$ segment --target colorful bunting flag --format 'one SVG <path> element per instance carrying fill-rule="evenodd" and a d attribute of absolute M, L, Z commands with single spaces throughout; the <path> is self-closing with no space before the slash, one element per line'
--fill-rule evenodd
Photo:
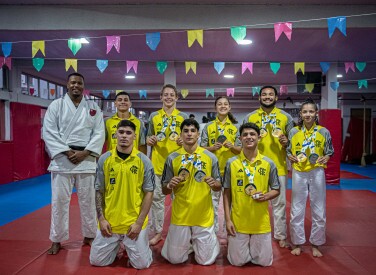
<path fill-rule="evenodd" d="M 117 94 L 124 91 L 125 90 L 115 90 L 115 94 Z"/>
<path fill-rule="evenodd" d="M 103 90 L 102 92 L 103 96 L 107 99 L 109 96 L 111 92 L 110 90 Z"/>
<path fill-rule="evenodd" d="M 331 38 L 336 28 L 345 36 L 346 36 L 346 17 L 341 17 L 342 16 L 338 17 L 327 18 L 328 30 L 329 38 Z"/>
<path fill-rule="evenodd" d="M 32 41 L 32 57 L 34 57 L 39 50 L 40 50 L 43 55 L 45 56 L 45 41 Z"/>
<path fill-rule="evenodd" d="M 78 39 L 70 38 L 68 41 L 68 46 L 71 50 L 74 55 L 76 55 L 76 53 L 80 50 L 82 45 L 81 46 L 81 42 L 80 39 Z"/>
<path fill-rule="evenodd" d="M 252 87 L 252 95 L 255 96 L 256 94 L 260 94 L 261 87 L 259 86 L 255 86 L 257 87 Z"/>
<path fill-rule="evenodd" d="M 328 62 L 320 62 L 320 66 L 323 73 L 326 74 L 328 71 L 330 67 L 330 63 Z"/>
<path fill-rule="evenodd" d="M 8 57 L 10 54 L 12 50 L 12 43 L 10 42 L 3 42 L 1 43 L 2 45 L 2 49 L 4 57 Z"/>
<path fill-rule="evenodd" d="M 167 68 L 168 64 L 167 66 L 167 62 L 163 61 L 158 61 L 157 63 L 156 61 L 156 66 L 158 71 L 159 71 L 160 74 L 163 74 Z"/>
<path fill-rule="evenodd" d="M 2 68 L 4 64 L 9 68 L 10 71 L 12 67 L 12 58 L 10 57 L 0 57 L 0 68 Z"/>
<path fill-rule="evenodd" d="M 337 91 L 339 87 L 339 82 L 330 82 L 330 86 L 333 91 Z"/>
<path fill-rule="evenodd" d="M 98 69 L 99 69 L 102 74 L 107 67 L 108 65 L 108 60 L 96 60 L 96 65 Z"/>
<path fill-rule="evenodd" d="M 309 93 L 313 93 L 312 92 L 314 88 L 314 83 L 306 83 L 305 86 L 305 91 L 306 89 Z"/>
<path fill-rule="evenodd" d="M 188 75 L 189 70 L 191 70 L 195 73 L 193 74 L 196 74 L 196 70 L 197 62 L 185 62 L 186 75 L 187 73 Z"/>
<path fill-rule="evenodd" d="M 347 62 L 343 63 L 345 64 L 345 70 L 347 74 L 350 68 L 354 73 L 355 71 L 354 62 Z"/>
<path fill-rule="evenodd" d="M 242 74 L 244 74 L 244 72 L 248 69 L 251 74 L 253 74 L 253 62 L 242 62 Z"/>
<path fill-rule="evenodd" d="M 279 94 L 280 95 L 287 95 L 288 93 L 288 86 L 286 85 L 280 85 Z"/>
<path fill-rule="evenodd" d="M 149 47 L 151 50 L 155 51 L 157 48 L 160 42 L 160 33 L 158 32 L 154 32 L 156 33 L 146 33 L 146 43 Z"/>
<path fill-rule="evenodd" d="M 33 64 L 33 65 L 38 72 L 41 70 L 44 65 L 44 58 L 33 58 L 32 62 Z"/>
<path fill-rule="evenodd" d="M 214 62 L 214 67 L 218 74 L 220 74 L 224 68 L 225 66 L 225 62 Z"/>
<path fill-rule="evenodd" d="M 206 89 L 206 98 L 208 98 L 210 96 L 214 97 L 214 88 L 209 88 L 211 89 Z"/>
<path fill-rule="evenodd" d="M 275 42 L 277 42 L 280 37 L 283 32 L 289 40 L 291 41 L 292 29 L 292 23 L 287 22 L 283 22 L 281 23 L 275 23 L 274 26 L 275 38 Z"/>
<path fill-rule="evenodd" d="M 364 70 L 366 66 L 366 62 L 356 62 L 355 64 L 357 69 L 361 72 L 363 72 L 363 70 Z"/>
<path fill-rule="evenodd" d="M 182 88 L 181 93 L 184 99 L 185 98 L 188 96 L 189 93 L 189 90 L 187 89 L 183 89 Z"/>
<path fill-rule="evenodd" d="M 305 70 L 305 63 L 303 62 L 295 62 L 294 65 L 295 74 L 297 74 L 297 73 L 300 69 L 303 74 L 304 76 Z"/>
<path fill-rule="evenodd" d="M 188 47 L 191 47 L 195 40 L 196 42 L 196 39 L 202 48 L 203 46 L 203 31 L 202 29 L 200 30 L 191 30 L 187 31 L 188 41 Z"/>
<path fill-rule="evenodd" d="M 227 88 L 226 90 L 227 94 L 228 98 L 229 96 L 234 97 L 235 88 Z"/>
<path fill-rule="evenodd" d="M 116 47 L 115 48 L 118 53 L 120 53 L 120 36 L 106 36 L 107 45 L 107 49 L 106 54 L 108 54 L 112 48 L 112 47 Z"/>
<path fill-rule="evenodd" d="M 145 99 L 147 99 L 147 91 L 145 90 L 139 90 L 139 95 L 141 100 L 144 96 Z"/>
<path fill-rule="evenodd" d="M 127 69 L 127 73 L 129 73 L 130 69 L 134 68 L 133 69 L 136 74 L 137 74 L 138 61 L 128 61 L 127 59 L 126 63 Z"/>
<path fill-rule="evenodd" d="M 281 66 L 281 64 L 276 62 L 271 62 L 270 65 L 270 67 L 274 74 L 278 74 L 277 73 L 279 70 Z"/>
<path fill-rule="evenodd" d="M 247 30 L 245 26 L 235 26 L 230 28 L 232 38 L 239 44 L 239 42 L 243 40 L 246 36 L 246 34 Z"/>
<path fill-rule="evenodd" d="M 368 81 L 366 80 L 358 80 L 358 88 L 361 89 L 362 87 L 363 86 L 368 89 Z"/>
<path fill-rule="evenodd" d="M 76 73 L 77 71 L 77 59 L 65 59 L 65 68 L 67 72 L 70 67 L 72 67 Z"/>

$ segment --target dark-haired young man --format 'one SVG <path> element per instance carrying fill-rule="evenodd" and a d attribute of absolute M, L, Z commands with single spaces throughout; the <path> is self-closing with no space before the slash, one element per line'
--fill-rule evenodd
<path fill-rule="evenodd" d="M 270 158 L 277 165 L 279 179 L 281 187 L 280 194 L 276 199 L 272 201 L 274 224 L 274 238 L 279 241 L 279 247 L 287 247 L 286 239 L 287 237 L 286 210 L 286 188 L 288 176 L 286 157 L 286 148 L 288 144 L 288 137 L 289 132 L 294 126 L 294 122 L 292 116 L 275 106 L 278 99 L 278 94 L 276 88 L 272 86 L 265 86 L 261 88 L 259 98 L 260 108 L 247 115 L 243 123 L 250 122 L 255 123 L 260 129 L 260 135 L 261 139 L 258 146 L 260 153 Z"/>
<path fill-rule="evenodd" d="M 117 112 L 111 117 L 105 120 L 106 132 L 106 146 L 108 151 L 110 151 L 116 147 L 117 139 L 115 135 L 117 130 L 117 126 L 120 121 L 126 119 L 134 123 L 136 127 L 136 138 L 134 142 L 134 147 L 145 154 L 146 154 L 145 135 L 145 127 L 143 122 L 129 111 L 129 108 L 131 108 L 132 104 L 130 96 L 127 92 L 122 91 L 116 94 L 114 102 Z"/>
<path fill-rule="evenodd" d="M 45 115 L 43 127 L 43 136 L 51 161 L 48 169 L 51 173 L 52 205 L 50 237 L 52 245 L 47 253 L 51 255 L 57 254 L 61 248 L 61 242 L 69 239 L 69 206 L 73 187 L 76 188 L 80 207 L 82 232 L 84 239 L 84 244 L 91 244 L 96 232 L 95 201 L 95 194 L 94 185 L 96 166 L 96 159 L 101 153 L 105 137 L 102 111 L 95 102 L 87 100 L 83 97 L 84 83 L 84 77 L 78 73 L 68 75 L 67 87 L 68 91 L 64 97 L 54 100 L 49 106 Z"/>
<path fill-rule="evenodd" d="M 106 266 L 111 264 L 115 259 L 120 247 L 120 242 L 122 242 L 128 255 L 130 264 L 134 267 L 140 269 L 148 268 L 152 261 L 152 253 L 149 246 L 147 226 L 148 221 L 147 217 L 152 201 L 154 186 L 154 171 L 150 160 L 134 146 L 136 126 L 130 120 L 121 120 L 117 126 L 116 139 L 117 137 L 117 146 L 112 150 L 107 152 L 100 157 L 98 163 L 97 176 L 95 185 L 96 193 L 96 207 L 99 224 L 95 240 L 93 241 L 90 254 L 90 260 L 91 264 L 99 266 Z"/>
<path fill-rule="evenodd" d="M 162 251 L 162 256 L 170 262 L 174 264 L 186 262 L 192 246 L 195 255 L 195 260 L 202 265 L 208 265 L 213 264 L 220 250 L 219 245 L 214 228 L 214 212 L 211 193 L 211 190 L 216 191 L 221 190 L 219 166 L 216 156 L 202 147 L 198 146 L 199 130 L 199 125 L 197 121 L 190 119 L 185 119 L 180 126 L 181 130 L 182 148 L 169 155 L 165 163 L 162 179 L 163 191 L 165 195 L 173 193 L 174 197 L 172 204 L 171 222 L 167 236 Z"/>
<path fill-rule="evenodd" d="M 251 261 L 252 263 L 263 266 L 271 266 L 273 259 L 270 219 L 268 209 L 268 201 L 278 196 L 280 192 L 280 186 L 276 167 L 272 160 L 262 155 L 257 148 L 260 138 L 260 129 L 253 123 L 245 123 L 239 129 L 242 146 L 242 150 L 240 154 L 229 159 L 226 165 L 223 184 L 224 190 L 224 206 L 227 232 L 229 236 L 228 239 L 228 253 L 227 258 L 232 265 L 241 266 Z"/>

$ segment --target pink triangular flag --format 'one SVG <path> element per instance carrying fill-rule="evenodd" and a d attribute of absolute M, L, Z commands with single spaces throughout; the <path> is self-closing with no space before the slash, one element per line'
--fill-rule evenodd
<path fill-rule="evenodd" d="M 253 62 L 242 62 L 242 74 L 244 74 L 244 72 L 248 69 L 252 75 L 253 73 Z"/>
<path fill-rule="evenodd" d="M 9 68 L 10 71 L 12 67 L 12 58 L 10 57 L 0 57 L 0 69 L 2 68 L 4 64 Z"/>
<path fill-rule="evenodd" d="M 138 61 L 128 61 L 127 59 L 126 63 L 127 67 L 127 73 L 129 72 L 132 67 L 134 71 L 137 75 Z"/>
<path fill-rule="evenodd" d="M 275 38 L 275 42 L 277 42 L 280 37 L 282 33 L 285 33 L 286 37 L 291 41 L 292 29 L 292 23 L 287 22 L 284 22 L 280 23 L 276 23 L 274 24 Z"/>
<path fill-rule="evenodd" d="M 106 53 L 108 54 L 112 48 L 114 46 L 118 53 L 120 53 L 120 36 L 106 36 L 107 42 L 107 49 Z"/>
<path fill-rule="evenodd" d="M 280 85 L 280 93 L 278 94 L 283 95 L 287 95 L 288 93 L 288 89 L 287 85 Z"/>
<path fill-rule="evenodd" d="M 227 88 L 227 96 L 231 96 L 234 97 L 234 88 Z"/>
<path fill-rule="evenodd" d="M 355 69 L 354 62 L 345 62 L 345 70 L 347 74 L 349 69 L 351 69 L 354 73 L 355 71 Z"/>

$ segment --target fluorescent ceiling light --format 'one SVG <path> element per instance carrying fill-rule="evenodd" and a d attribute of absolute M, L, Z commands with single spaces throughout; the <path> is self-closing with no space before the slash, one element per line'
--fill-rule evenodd
<path fill-rule="evenodd" d="M 133 75 L 125 75 L 125 78 L 128 79 L 135 79 L 135 76 Z"/>
<path fill-rule="evenodd" d="M 90 42 L 85 38 L 81 38 L 79 39 L 81 43 L 82 44 L 89 44 Z"/>
<path fill-rule="evenodd" d="M 342 78 L 344 76 L 341 74 L 337 74 L 337 78 Z"/>
<path fill-rule="evenodd" d="M 234 75 L 230 74 L 226 74 L 225 76 L 224 74 L 224 78 L 234 78 Z"/>
<path fill-rule="evenodd" d="M 249 45 L 253 43 L 253 41 L 249 39 L 245 39 L 241 40 L 237 43 L 240 45 Z"/>

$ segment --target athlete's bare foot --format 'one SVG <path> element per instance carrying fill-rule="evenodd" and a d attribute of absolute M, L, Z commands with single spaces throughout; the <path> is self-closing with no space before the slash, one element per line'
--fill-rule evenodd
<path fill-rule="evenodd" d="M 48 255 L 54 255 L 58 254 L 61 248 L 61 244 L 58 242 L 53 242 L 51 247 L 50 248 L 47 252 Z"/>
<path fill-rule="evenodd" d="M 318 246 L 316 246 L 312 245 L 312 253 L 314 257 L 322 257 L 323 255 L 321 252 L 318 248 Z"/>
<path fill-rule="evenodd" d="M 292 255 L 298 256 L 300 255 L 302 251 L 300 246 L 293 246 L 293 250 L 291 252 Z"/>
<path fill-rule="evenodd" d="M 92 243 L 94 239 L 95 238 L 92 238 L 84 237 L 83 242 L 84 245 L 89 245 L 90 247 Z"/>
<path fill-rule="evenodd" d="M 158 233 L 149 241 L 149 245 L 154 246 L 159 243 L 162 239 L 162 233 Z"/>
<path fill-rule="evenodd" d="M 287 240 L 280 240 L 278 241 L 280 248 L 284 248 L 289 246 L 287 242 L 285 241 Z"/>

